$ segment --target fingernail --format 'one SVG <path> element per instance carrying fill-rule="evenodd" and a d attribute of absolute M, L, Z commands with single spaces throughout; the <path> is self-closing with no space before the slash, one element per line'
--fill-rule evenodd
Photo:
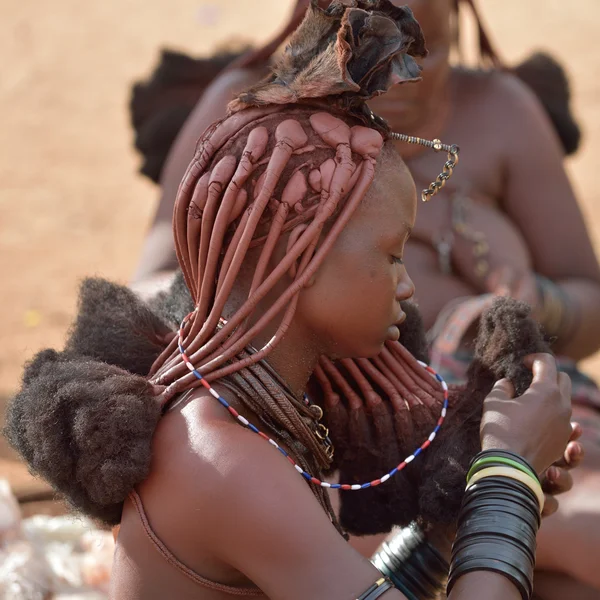
<path fill-rule="evenodd" d="M 552 467 L 548 469 L 547 475 L 548 479 L 552 482 L 556 482 L 559 478 L 560 476 L 560 472 L 558 468 L 556 467 Z"/>

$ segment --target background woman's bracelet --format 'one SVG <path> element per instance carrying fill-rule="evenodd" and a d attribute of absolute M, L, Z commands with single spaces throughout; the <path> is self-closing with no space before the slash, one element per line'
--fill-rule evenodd
<path fill-rule="evenodd" d="M 536 310 L 536 317 L 547 335 L 551 337 L 556 337 L 560 342 L 564 342 L 572 337 L 577 329 L 578 313 L 577 308 L 560 286 L 551 280 L 541 275 L 537 274 L 535 275 L 540 303 Z"/>

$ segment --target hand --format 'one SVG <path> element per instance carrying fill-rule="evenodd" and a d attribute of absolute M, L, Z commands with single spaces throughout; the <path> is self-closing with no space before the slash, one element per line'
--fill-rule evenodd
<path fill-rule="evenodd" d="M 540 300 L 538 288 L 535 275 L 531 270 L 519 270 L 506 265 L 493 270 L 487 278 L 486 283 L 486 291 L 499 295 L 513 298 L 517 300 L 525 302 L 531 306 L 534 311 L 538 307 Z"/>
<path fill-rule="evenodd" d="M 510 381 L 505 379 L 498 381 L 484 402 L 484 408 L 480 431 L 483 449 L 503 449 L 516 452 L 531 463 L 537 473 L 542 473 L 552 464 L 564 457 L 565 450 L 572 434 L 572 428 L 570 424 L 571 410 L 571 380 L 565 373 L 558 373 L 555 360 L 550 354 L 537 354 L 526 357 L 525 363 L 533 372 L 533 380 L 531 385 L 522 396 L 514 399 L 514 389 Z"/>
<path fill-rule="evenodd" d="M 482 235 L 488 250 L 487 255 L 480 257 L 475 256 L 476 244 L 462 236 L 455 233 L 452 251 L 452 263 L 458 275 L 473 286 L 481 293 L 488 291 L 487 278 L 496 271 L 503 268 L 508 268 L 517 274 L 531 273 L 532 265 L 531 255 L 527 244 L 522 234 L 508 217 L 496 209 L 481 204 L 477 202 L 472 202 L 468 204 L 466 227 L 472 232 L 476 232 Z M 489 272 L 482 277 L 477 271 L 477 264 L 482 257 L 489 265 Z"/>
<path fill-rule="evenodd" d="M 584 447 L 577 441 L 581 436 L 583 432 L 581 426 L 577 423 L 572 423 L 572 434 L 562 459 L 553 464 L 544 474 L 541 480 L 543 489 L 545 493 L 545 504 L 542 516 L 547 517 L 552 515 L 558 510 L 559 504 L 556 496 L 571 490 L 573 486 L 573 478 L 570 471 L 580 465 L 584 457 Z"/>

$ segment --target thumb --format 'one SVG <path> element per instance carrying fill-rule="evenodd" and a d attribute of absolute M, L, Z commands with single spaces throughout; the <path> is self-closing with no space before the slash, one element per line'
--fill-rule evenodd
<path fill-rule="evenodd" d="M 515 394 L 514 387 L 510 380 L 505 378 L 497 381 L 494 385 L 491 392 L 488 397 L 493 397 L 499 399 L 508 400 L 514 398 Z"/>

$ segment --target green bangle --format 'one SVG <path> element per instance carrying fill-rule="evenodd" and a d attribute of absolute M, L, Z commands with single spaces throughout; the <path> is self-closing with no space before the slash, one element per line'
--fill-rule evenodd
<path fill-rule="evenodd" d="M 501 463 L 521 471 L 526 474 L 532 476 L 537 481 L 539 480 L 537 475 L 528 468 L 518 462 L 508 458 L 497 456 L 487 456 L 476 461 L 467 474 L 467 483 L 469 483 L 471 479 L 476 472 L 480 471 L 482 467 L 491 463 Z"/>

